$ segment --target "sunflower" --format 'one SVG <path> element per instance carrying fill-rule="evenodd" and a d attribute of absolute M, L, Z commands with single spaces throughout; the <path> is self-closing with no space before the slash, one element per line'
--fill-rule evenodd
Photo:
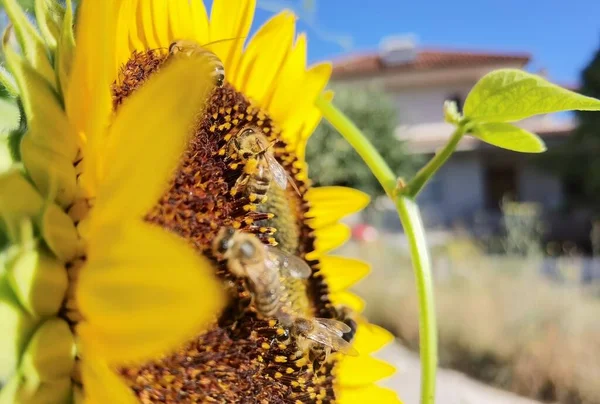
<path fill-rule="evenodd" d="M 5 33 L 4 54 L 10 73 L 2 71 L 2 81 L 23 108 L 21 128 L 10 136 L 16 146 L 11 166 L 0 174 L 0 226 L 4 247 L 1 254 L 0 291 L 0 364 L 1 402 L 40 403 L 79 401 L 82 389 L 87 402 L 134 402 L 133 394 L 112 369 L 145 360 L 170 351 L 175 346 L 211 325 L 224 302 L 221 283 L 215 278 L 211 263 L 180 238 L 143 218 L 167 188 L 170 177 L 187 145 L 193 121 L 204 108 L 213 86 L 207 59 L 199 57 L 174 60 L 154 77 L 117 112 L 113 114 L 109 83 L 114 57 L 114 2 L 99 2 L 94 9 L 89 1 L 80 6 L 76 48 L 72 28 L 73 13 L 69 0 L 65 8 L 45 1 L 35 2 L 39 33 L 14 0 L 3 1 L 12 23 L 20 52 L 12 48 L 12 28 Z M 147 98 L 161 97 L 160 105 L 147 104 Z"/>
<path fill-rule="evenodd" d="M 181 161 L 181 166 L 170 188 L 155 208 L 148 214 L 147 219 L 191 241 L 200 252 L 213 259 L 220 277 L 233 283 L 223 263 L 214 260 L 209 247 L 221 226 L 230 226 L 254 234 L 266 243 L 303 258 L 310 264 L 313 273 L 307 284 L 293 284 L 295 308 L 309 315 L 342 320 L 353 327 L 353 335 L 348 336 L 359 353 L 358 357 L 335 354 L 322 367 L 310 362 L 307 357 L 297 357 L 293 344 L 281 343 L 279 337 L 285 332 L 273 321 L 262 320 L 248 308 L 246 290 L 236 283 L 237 293 L 217 324 L 179 349 L 177 353 L 141 366 L 120 369 L 122 374 L 142 401 L 165 400 L 172 403 L 182 399 L 197 400 L 237 401 L 252 391 L 256 400 L 281 401 L 397 402 L 395 393 L 374 384 L 394 372 L 392 366 L 369 356 L 393 338 L 384 330 L 368 323 L 359 315 L 365 305 L 348 288 L 368 273 L 369 267 L 364 262 L 327 254 L 348 240 L 350 230 L 339 220 L 365 207 L 370 199 L 362 192 L 342 187 L 311 188 L 304 156 L 306 143 L 322 116 L 314 101 L 324 90 L 331 73 L 330 63 L 322 63 L 306 68 L 306 35 L 295 36 L 295 14 L 285 10 L 272 18 L 247 42 L 256 3 L 252 1 L 214 1 L 209 19 L 201 1 L 123 1 L 119 3 L 117 18 L 116 59 L 114 70 L 113 100 L 116 108 L 168 59 L 168 48 L 175 41 L 190 40 L 215 53 L 225 65 L 226 84 L 212 93 L 209 104 Z M 270 186 L 265 203 L 230 191 L 245 168 L 242 160 L 228 149 L 229 140 L 249 126 L 260 132 L 273 144 L 272 153 L 294 182 L 298 190 Z"/>
<path fill-rule="evenodd" d="M 6 282 L 2 296 L 13 324 L 7 340 L 12 361 L 4 373 L 11 380 L 1 392 L 9 398 L 45 394 L 60 373 L 64 393 L 82 382 L 85 397 L 92 402 L 128 402 L 135 395 L 141 402 L 242 401 L 251 393 L 255 401 L 396 402 L 395 394 L 374 384 L 394 371 L 392 367 L 369 356 L 393 338 L 384 330 L 368 323 L 359 315 L 364 303 L 346 289 L 369 272 L 366 263 L 327 254 L 347 240 L 350 231 L 338 220 L 365 207 L 369 197 L 357 191 L 339 187 L 311 188 L 304 156 L 305 143 L 322 117 L 313 102 L 325 89 L 331 70 L 329 63 L 306 68 L 306 37 L 295 37 L 295 15 L 285 11 L 268 21 L 244 47 L 256 7 L 253 1 L 214 1 L 210 21 L 201 1 L 175 0 L 119 0 L 82 4 L 77 23 L 77 44 L 74 57 L 70 1 L 65 11 L 46 9 L 42 0 L 36 10 L 41 36 L 28 22 L 13 0 L 4 0 L 23 52 L 22 56 L 5 47 L 5 54 L 19 86 L 14 89 L 23 103 L 28 130 L 21 142 L 21 157 L 29 183 L 17 166 L 1 178 L 13 187 L 0 198 L 0 208 L 12 247 L 50 257 L 55 276 L 40 272 L 46 261 L 36 260 L 24 277 L 27 293 L 19 293 L 17 282 Z M 357 358 L 336 353 L 314 362 L 309 354 L 299 355 L 294 341 L 276 321 L 262 319 L 252 310 L 245 287 L 231 278 L 225 264 L 211 255 L 210 243 L 223 225 L 254 234 L 262 241 L 305 259 L 313 270 L 309 281 L 290 281 L 294 307 L 309 316 L 339 319 L 354 330 L 345 336 L 360 354 Z M 244 171 L 244 162 L 227 147 L 230 139 L 249 126 L 265 135 L 273 146 L 270 150 L 298 189 L 269 186 L 265 202 L 231 190 Z M 176 40 L 192 40 L 217 55 L 226 67 L 226 85 L 210 88 L 206 60 L 172 61 L 167 48 Z M 39 298 L 39 290 L 54 290 L 56 303 L 43 314 L 30 310 L 26 298 Z M 223 282 L 232 290 L 229 304 L 221 311 Z M 40 327 L 50 320 L 62 325 L 62 334 Z M 57 346 L 50 354 L 33 350 Z M 16 274 L 17 264 L 4 265 Z M 61 373 L 52 367 L 61 363 Z"/>

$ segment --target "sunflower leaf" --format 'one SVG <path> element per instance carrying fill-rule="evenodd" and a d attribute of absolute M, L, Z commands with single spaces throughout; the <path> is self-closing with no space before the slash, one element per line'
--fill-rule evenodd
<path fill-rule="evenodd" d="M 547 81 L 541 77 L 516 69 L 501 69 L 492 72 L 481 78 L 468 95 L 464 107 L 464 117 L 471 122 L 511 122 L 537 115 L 571 110 L 600 111 L 600 100 L 578 94 L 560 87 Z"/>
<path fill-rule="evenodd" d="M 491 123 L 482 123 L 474 125 L 470 134 L 484 142 L 502 148 L 518 152 L 529 153 L 540 153 L 546 151 L 546 147 L 542 139 L 535 134 L 509 123 L 493 122 Z"/>

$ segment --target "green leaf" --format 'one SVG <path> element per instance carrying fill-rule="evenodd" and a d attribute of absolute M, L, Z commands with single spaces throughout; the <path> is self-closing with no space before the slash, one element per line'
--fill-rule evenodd
<path fill-rule="evenodd" d="M 512 122 L 536 115 L 573 110 L 600 111 L 600 100 L 578 94 L 555 85 L 538 76 L 516 69 L 500 69 L 485 75 L 472 89 L 465 102 L 464 109 L 464 115 L 469 121 L 484 122 Z"/>
<path fill-rule="evenodd" d="M 514 151 L 526 153 L 540 153 L 545 151 L 546 147 L 542 139 L 535 134 L 511 124 L 507 123 L 481 123 L 473 126 L 471 130 L 470 134 L 484 142 L 502 148 Z"/>

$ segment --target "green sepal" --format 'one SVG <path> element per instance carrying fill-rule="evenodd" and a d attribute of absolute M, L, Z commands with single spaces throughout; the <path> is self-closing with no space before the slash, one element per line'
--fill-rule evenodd
<path fill-rule="evenodd" d="M 518 152 L 529 153 L 541 153 L 546 151 L 546 147 L 542 139 L 535 134 L 509 123 L 493 122 L 491 123 L 482 123 L 474 124 L 471 128 L 470 134 L 484 142 L 502 148 Z"/>
<path fill-rule="evenodd" d="M 53 203 L 48 203 L 39 218 L 38 224 L 42 237 L 52 252 L 56 255 L 58 259 L 64 262 L 68 262 L 77 256 L 81 248 L 81 242 L 78 235 L 77 230 L 71 218 L 61 209 Z"/>
<path fill-rule="evenodd" d="M 10 135 L 5 137 L 0 137 L 0 173 L 5 173 L 3 172 L 9 171 L 15 162 L 14 156 L 11 151 L 11 139 Z"/>
<path fill-rule="evenodd" d="M 600 110 L 600 100 L 573 92 L 551 83 L 539 76 L 516 69 L 500 69 L 487 74 L 477 82 L 468 95 L 464 105 L 463 113 L 466 119 L 472 122 L 513 122 L 536 115 L 575 110 L 596 111 Z"/>
<path fill-rule="evenodd" d="M 17 84 L 13 76 L 4 66 L 0 66 L 0 84 L 6 91 L 10 96 L 15 97 L 19 96 L 19 92 Z"/>
<path fill-rule="evenodd" d="M 27 121 L 28 132 L 39 146 L 49 149 L 58 154 L 64 155 L 69 162 L 73 161 L 78 151 L 78 147 L 75 132 L 69 122 L 58 94 L 38 72 L 24 59 L 18 55 L 10 48 L 5 48 L 5 56 L 8 64 L 20 88 L 23 107 Z"/>
<path fill-rule="evenodd" d="M 23 248 L 7 265 L 7 278 L 22 306 L 33 316 L 44 317 L 55 315 L 59 310 L 67 290 L 68 282 L 67 272 L 64 264 L 39 248 Z"/>
<path fill-rule="evenodd" d="M 0 0 L 4 4 L 5 10 L 9 18 L 13 25 L 17 39 L 26 58 L 36 70 L 56 89 L 55 76 L 44 41 L 19 5 L 16 0 Z M 7 39 L 5 38 L 4 49 L 8 48 L 7 43 Z"/>
<path fill-rule="evenodd" d="M 0 384 L 7 381 L 16 371 L 19 364 L 22 353 L 34 330 L 37 324 L 37 319 L 30 315 L 22 308 L 8 283 L 5 276 L 0 276 L 0 323 L 1 327 L 0 338 Z"/>
<path fill-rule="evenodd" d="M 27 170 L 27 172 L 45 199 L 55 200 L 60 206 L 65 207 L 69 206 L 73 201 L 77 193 L 76 174 L 75 166 L 62 155 L 40 146 L 34 142 L 32 132 L 29 131 L 23 138 L 21 142 L 20 152 L 22 161 Z"/>
<path fill-rule="evenodd" d="M 73 30 L 73 12 L 71 0 L 66 0 L 66 8 L 62 24 L 55 60 L 55 69 L 59 85 L 63 98 L 66 97 L 74 52 L 75 48 L 75 38 Z"/>
<path fill-rule="evenodd" d="M 66 404 L 70 402 L 73 392 L 73 385 L 70 377 L 58 379 L 35 386 L 28 382 L 25 375 L 20 374 L 15 374 L 0 392 L 0 404 Z"/>
<path fill-rule="evenodd" d="M 64 320 L 54 317 L 47 320 L 36 330 L 27 347 L 23 354 L 20 369 L 21 373 L 25 376 L 29 383 L 38 385 L 59 379 L 67 378 L 71 376 L 75 361 L 75 342 L 74 337 L 68 325 Z"/>
<path fill-rule="evenodd" d="M 60 29 L 65 11 L 61 4 L 54 0 L 35 0 L 35 8 L 36 20 L 38 23 L 41 33 L 49 48 L 54 52 L 56 49 L 61 29 Z"/>
<path fill-rule="evenodd" d="M 3 226 L 11 241 L 17 245 L 22 239 L 21 230 L 23 221 L 29 218 L 38 216 L 42 212 L 43 206 L 43 200 L 37 191 L 23 176 L 18 167 L 14 166 L 6 172 L 0 175 L 0 207 L 0 216 Z"/>
<path fill-rule="evenodd" d="M 21 115 L 19 107 L 15 99 L 9 98 L 0 98 L 0 138 L 4 134 L 18 128 L 20 123 Z"/>

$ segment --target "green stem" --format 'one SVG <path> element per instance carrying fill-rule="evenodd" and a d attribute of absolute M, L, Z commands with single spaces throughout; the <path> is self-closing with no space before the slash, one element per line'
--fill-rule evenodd
<path fill-rule="evenodd" d="M 340 111 L 324 98 L 320 97 L 317 101 L 317 105 L 325 117 L 334 128 L 340 132 L 343 136 L 359 154 L 374 174 L 388 195 L 394 200 L 400 219 L 408 238 L 419 298 L 419 324 L 421 368 L 421 404 L 432 404 L 435 400 L 435 387 L 437 363 L 437 336 L 435 306 L 430 262 L 423 224 L 418 207 L 412 198 L 396 192 L 397 180 L 395 175 L 377 151 L 356 126 Z"/>
<path fill-rule="evenodd" d="M 415 176 L 407 185 L 403 192 L 403 194 L 409 197 L 415 198 L 429 180 L 447 160 L 451 156 L 459 142 L 462 138 L 466 130 L 464 125 L 459 125 L 456 128 L 447 144 L 439 151 L 435 155 Z"/>

